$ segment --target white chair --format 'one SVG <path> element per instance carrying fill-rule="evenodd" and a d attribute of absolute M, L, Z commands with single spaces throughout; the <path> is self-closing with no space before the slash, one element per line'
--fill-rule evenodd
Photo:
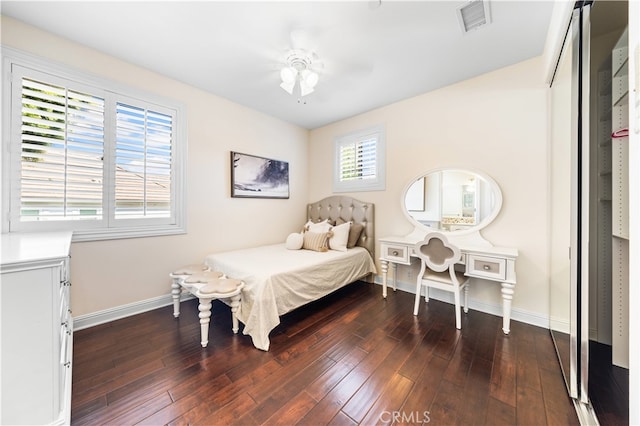
<path fill-rule="evenodd" d="M 454 293 L 456 320 L 456 328 L 461 330 L 460 293 L 464 288 L 464 312 L 468 313 L 468 277 L 454 269 L 455 264 L 460 260 L 461 254 L 459 248 L 451 244 L 443 233 L 437 232 L 430 232 L 424 240 L 416 244 L 414 248 L 415 253 L 421 260 L 421 268 L 417 278 L 415 303 L 413 315 L 418 315 L 422 287 L 426 287 L 425 292 L 425 301 L 429 302 L 429 286 Z"/>

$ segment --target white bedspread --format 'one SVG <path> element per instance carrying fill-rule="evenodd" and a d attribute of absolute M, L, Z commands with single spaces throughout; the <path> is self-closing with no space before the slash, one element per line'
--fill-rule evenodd
<path fill-rule="evenodd" d="M 223 272 L 230 277 L 243 280 L 246 284 L 242 294 L 241 306 L 238 311 L 238 317 L 245 325 L 243 334 L 251 336 L 255 348 L 267 351 L 269 347 L 269 334 L 280 322 L 279 316 L 330 293 L 343 286 L 376 271 L 375 264 L 368 251 L 361 247 L 356 247 L 344 252 L 330 250 L 326 252 L 317 252 L 309 250 L 286 250 L 284 243 L 215 254 L 206 257 L 205 262 L 211 269 Z"/>

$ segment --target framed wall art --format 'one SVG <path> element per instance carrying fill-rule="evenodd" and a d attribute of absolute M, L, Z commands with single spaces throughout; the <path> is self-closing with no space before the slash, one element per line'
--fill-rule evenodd
<path fill-rule="evenodd" d="M 289 199 L 289 167 L 288 162 L 240 153 L 231 151 L 231 196 L 243 198 L 278 198 Z"/>

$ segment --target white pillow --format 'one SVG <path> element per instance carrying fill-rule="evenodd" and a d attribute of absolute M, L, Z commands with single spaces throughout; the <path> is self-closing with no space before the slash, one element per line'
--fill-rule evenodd
<path fill-rule="evenodd" d="M 347 251 L 347 245 L 349 237 L 349 233 L 351 225 L 351 221 L 343 224 L 332 227 L 331 230 L 333 233 L 333 237 L 331 237 L 329 241 L 329 245 L 330 249 L 338 251 Z"/>
<path fill-rule="evenodd" d="M 299 250 L 302 248 L 303 244 L 303 234 L 301 233 L 292 233 L 287 237 L 285 245 L 287 249 L 292 250 Z"/>
<path fill-rule="evenodd" d="M 309 220 L 305 225 L 304 229 L 307 231 L 315 233 L 324 233 L 329 232 L 332 226 L 329 222 L 328 224 L 328 219 L 326 219 L 320 222 L 316 223 L 315 223 Z"/>

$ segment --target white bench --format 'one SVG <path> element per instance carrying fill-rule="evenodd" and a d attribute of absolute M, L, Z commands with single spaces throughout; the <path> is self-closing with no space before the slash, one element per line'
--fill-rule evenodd
<path fill-rule="evenodd" d="M 183 290 L 189 291 L 193 295 L 199 299 L 199 315 L 201 327 L 201 347 L 206 347 L 208 343 L 208 333 L 211 314 L 212 301 L 216 299 L 227 300 L 232 312 L 232 330 L 234 334 L 238 332 L 239 326 L 237 315 L 237 310 L 240 304 L 241 292 L 245 285 L 243 281 L 226 277 L 223 273 L 209 270 L 204 264 L 184 266 L 171 273 L 172 283 L 172 294 L 174 310 L 173 316 L 178 318 L 180 314 L 180 297 Z"/>

